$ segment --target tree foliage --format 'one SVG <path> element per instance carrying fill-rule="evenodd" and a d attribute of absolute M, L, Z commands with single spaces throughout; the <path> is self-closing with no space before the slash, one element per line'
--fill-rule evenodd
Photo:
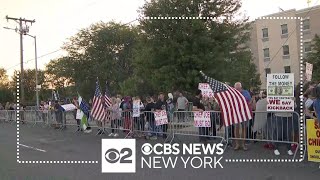
<path fill-rule="evenodd" d="M 126 95 L 152 95 L 161 91 L 168 92 L 178 90 L 194 92 L 199 82 L 203 81 L 199 73 L 200 69 L 210 76 L 220 81 L 231 82 L 241 81 L 247 88 L 259 86 L 260 82 L 252 58 L 251 53 L 246 45 L 249 40 L 250 27 L 247 18 L 238 20 L 234 18 L 238 13 L 241 6 L 240 0 L 214 0 L 210 1 L 202 0 L 150 0 L 140 10 L 140 16 L 145 17 L 206 17 L 202 19 L 154 19 L 140 18 L 138 26 L 125 25 L 113 22 L 105 23 L 97 23 L 79 31 L 76 35 L 70 38 L 63 48 L 67 51 L 68 56 L 51 61 L 47 66 L 46 73 L 53 85 L 57 87 L 62 87 L 67 83 L 75 84 L 75 88 L 86 98 L 92 98 L 97 76 L 103 88 L 106 80 L 110 83 L 110 90 L 113 95 L 120 92 Z M 207 17 L 217 18 L 219 19 L 208 19 Z"/>
<path fill-rule="evenodd" d="M 233 17 L 238 11 L 241 6 L 240 1 L 231 0 L 221 1 L 217 0 L 213 1 L 197 0 L 193 1 L 183 0 L 179 1 L 169 0 L 165 0 L 157 1 L 155 0 L 145 4 L 141 11 L 143 17 L 208 17 L 217 18 L 216 20 L 206 19 L 195 20 L 187 19 L 170 19 L 172 20 L 149 19 L 141 18 L 140 23 L 142 41 L 135 58 L 135 68 L 139 77 L 143 77 L 148 78 L 153 88 L 159 91 L 170 91 L 180 89 L 193 92 L 198 83 L 202 81 L 199 71 L 202 70 L 207 74 L 218 80 L 231 82 L 240 81 L 248 86 L 259 85 L 259 78 L 256 74 L 255 66 L 251 60 L 252 59 L 250 51 L 243 44 L 249 40 L 249 26 L 247 19 L 235 20 Z"/>
<path fill-rule="evenodd" d="M 36 78 L 35 80 L 36 73 L 35 69 L 26 69 L 28 70 L 24 70 L 24 82 L 25 102 L 26 104 L 30 104 L 34 105 L 36 101 Z M 46 99 L 47 96 L 48 98 L 48 91 L 47 93 L 48 85 L 45 76 L 45 72 L 42 70 L 38 70 L 38 84 L 41 85 L 41 90 L 40 88 L 39 95 L 40 99 Z M 15 71 L 13 77 L 12 75 L 12 80 L 10 86 L 11 86 L 14 91 L 16 86 L 17 81 L 17 77 L 16 75 L 18 71 Z"/>
<path fill-rule="evenodd" d="M 120 84 L 131 76 L 133 72 L 132 65 L 133 53 L 133 49 L 136 43 L 138 35 L 138 30 L 135 28 L 112 22 L 108 23 L 98 23 L 93 25 L 88 28 L 82 30 L 74 36 L 70 38 L 63 48 L 68 52 L 68 57 L 63 57 L 49 63 L 47 67 L 47 71 L 50 77 L 55 80 L 53 85 L 60 86 L 66 82 L 75 84 L 77 91 L 81 93 L 86 97 L 92 97 L 94 91 L 96 79 L 99 78 L 99 79 L 103 88 L 107 79 L 111 86 L 111 91 L 113 94 L 120 90 Z"/>
<path fill-rule="evenodd" d="M 10 83 L 6 70 L 2 68 L 0 68 L 0 103 L 3 103 L 3 106 L 5 102 L 12 102 L 13 100 L 13 93 L 14 91 L 10 86 L 9 87 Z"/>
<path fill-rule="evenodd" d="M 315 36 L 312 42 L 312 52 L 309 53 L 307 57 L 307 62 L 313 64 L 313 70 L 312 79 L 318 81 L 319 81 L 320 77 L 320 39 L 319 35 L 315 35 Z"/>

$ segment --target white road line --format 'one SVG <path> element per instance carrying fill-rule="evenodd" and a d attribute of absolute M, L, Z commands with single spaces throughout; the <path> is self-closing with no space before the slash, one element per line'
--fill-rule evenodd
<path fill-rule="evenodd" d="M 19 144 L 19 146 L 21 146 L 35 150 L 43 152 L 47 152 L 44 150 L 33 147 L 22 144 Z"/>

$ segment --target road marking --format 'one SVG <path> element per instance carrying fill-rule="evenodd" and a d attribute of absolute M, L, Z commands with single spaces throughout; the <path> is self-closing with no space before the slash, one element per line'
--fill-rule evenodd
<path fill-rule="evenodd" d="M 64 142 L 67 140 L 65 139 L 57 140 L 43 139 L 38 140 L 42 143 L 47 143 L 47 144 L 51 143 L 60 142 Z"/>
<path fill-rule="evenodd" d="M 47 152 L 44 150 L 33 147 L 22 144 L 19 144 L 19 146 L 21 146 L 35 150 L 43 152 Z"/>

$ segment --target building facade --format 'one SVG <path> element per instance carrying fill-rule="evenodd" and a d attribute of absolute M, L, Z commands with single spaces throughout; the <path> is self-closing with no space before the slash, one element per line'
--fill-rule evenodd
<path fill-rule="evenodd" d="M 309 51 L 311 53 L 311 42 L 316 34 L 320 35 L 320 6 L 309 7 L 298 11 L 294 9 L 265 16 L 260 19 L 255 20 L 251 25 L 251 36 L 250 47 L 257 69 L 260 74 L 260 79 L 262 83 L 261 89 L 265 89 L 267 80 L 266 78 L 268 73 L 294 73 L 295 80 L 295 84 L 299 84 L 300 78 L 299 74 L 300 68 L 300 64 L 301 48 L 303 57 L 305 57 Z M 303 46 L 301 46 L 301 34 L 302 38 Z M 301 27 L 301 20 L 302 22 L 302 30 Z M 271 19 L 267 17 L 274 17 Z"/>

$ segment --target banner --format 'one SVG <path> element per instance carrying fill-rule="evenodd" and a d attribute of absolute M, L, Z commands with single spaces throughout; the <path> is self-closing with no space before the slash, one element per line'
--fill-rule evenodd
<path fill-rule="evenodd" d="M 165 124 L 168 124 L 168 120 L 166 111 L 164 110 L 162 110 L 158 112 L 154 112 L 155 119 L 156 125 L 157 126 Z"/>
<path fill-rule="evenodd" d="M 312 79 L 313 64 L 307 63 L 306 61 L 306 79 L 307 81 L 311 81 Z"/>
<path fill-rule="evenodd" d="M 75 105 L 73 104 L 64 104 L 66 105 L 61 105 L 62 109 L 65 111 L 72 111 L 76 109 L 77 109 Z"/>
<path fill-rule="evenodd" d="M 134 101 L 133 104 L 133 117 L 140 117 L 140 102 L 142 101 Z"/>
<path fill-rule="evenodd" d="M 210 113 L 209 111 L 205 111 L 203 112 L 194 112 L 194 126 L 197 127 L 211 127 Z"/>
<path fill-rule="evenodd" d="M 268 99 L 267 111 L 294 111 L 294 74 L 290 73 L 286 73 L 284 74 L 268 74 L 267 77 L 267 101 Z"/>
<path fill-rule="evenodd" d="M 202 91 L 202 96 L 205 97 L 210 97 L 208 98 L 214 97 L 213 91 L 212 90 L 209 84 L 207 83 L 199 83 L 198 88 L 198 89 Z"/>
<path fill-rule="evenodd" d="M 320 162 L 320 124 L 316 121 L 312 119 L 308 119 L 307 122 L 307 143 L 308 157 L 308 161 L 319 162 Z"/>

